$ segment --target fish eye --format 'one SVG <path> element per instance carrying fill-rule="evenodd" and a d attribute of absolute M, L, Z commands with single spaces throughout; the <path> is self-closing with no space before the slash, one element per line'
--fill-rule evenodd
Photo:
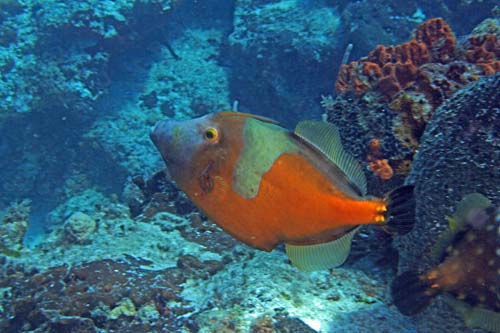
<path fill-rule="evenodd" d="M 213 142 L 217 142 L 219 138 L 219 132 L 214 128 L 209 128 L 205 130 L 204 134 L 204 138 L 208 141 Z"/>

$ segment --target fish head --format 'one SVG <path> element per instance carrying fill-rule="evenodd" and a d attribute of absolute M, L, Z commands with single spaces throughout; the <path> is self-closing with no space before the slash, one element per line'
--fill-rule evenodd
<path fill-rule="evenodd" d="M 199 186 L 206 193 L 208 188 L 203 188 L 203 181 L 215 174 L 230 173 L 232 165 L 241 147 L 241 140 L 244 117 L 238 117 L 237 113 L 222 112 L 210 114 L 194 119 L 180 121 L 172 120 L 161 120 L 153 128 L 150 134 L 151 139 L 159 151 L 174 181 L 190 196 L 191 192 L 199 193 Z"/>

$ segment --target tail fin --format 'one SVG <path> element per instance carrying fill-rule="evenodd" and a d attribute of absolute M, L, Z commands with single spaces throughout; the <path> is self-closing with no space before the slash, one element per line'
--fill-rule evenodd
<path fill-rule="evenodd" d="M 418 313 L 425 309 L 431 302 L 434 296 L 438 294 L 440 290 L 431 288 L 431 281 L 421 277 L 419 273 L 414 271 L 408 271 L 399 276 L 392 282 L 391 289 L 392 298 L 395 305 L 402 314 L 410 316 Z"/>
<path fill-rule="evenodd" d="M 390 234 L 403 235 L 411 231 L 415 222 L 415 202 L 413 190 L 414 190 L 414 185 L 404 185 L 388 193 L 385 198 L 387 205 L 387 210 L 386 217 L 388 217 L 388 222 L 384 227 Z"/>

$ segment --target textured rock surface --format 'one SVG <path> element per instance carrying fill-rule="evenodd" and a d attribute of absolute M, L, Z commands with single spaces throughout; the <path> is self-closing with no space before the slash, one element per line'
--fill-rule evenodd
<path fill-rule="evenodd" d="M 162 211 L 174 200 L 179 200 L 179 209 L 184 205 L 179 193 L 160 176 L 144 181 L 135 179 L 145 200 L 134 220 L 126 207 L 101 193 L 91 189 L 61 205 L 51 214 L 54 230 L 37 246 L 24 249 L 20 257 L 0 255 L 0 331 L 15 332 L 39 329 L 64 330 L 74 332 L 92 332 L 101 330 L 127 332 L 145 332 L 163 327 L 169 331 L 235 332 L 266 327 L 285 332 L 312 332 L 319 329 L 329 332 L 370 332 L 373 325 L 389 332 L 394 328 L 401 332 L 414 332 L 414 327 L 391 306 L 386 286 L 392 277 L 391 268 L 380 263 L 373 267 L 374 260 L 364 264 L 359 259 L 367 249 L 363 247 L 365 237 L 361 236 L 348 265 L 342 269 L 312 273 L 304 273 L 291 266 L 283 250 L 278 249 L 270 253 L 255 250 L 241 244 L 197 213 L 191 213 L 192 207 L 186 205 L 183 217 Z M 64 232 L 62 221 L 73 211 L 81 211 L 96 220 L 99 226 L 91 236 L 92 243 L 60 242 Z"/>
<path fill-rule="evenodd" d="M 440 233 L 447 225 L 445 216 L 451 216 L 459 200 L 468 193 L 479 192 L 497 203 L 500 199 L 500 125 L 500 75 L 484 78 L 462 89 L 437 109 L 423 135 L 421 145 L 415 159 L 408 182 L 416 184 L 417 212 L 417 223 L 413 232 L 397 241 L 397 247 L 400 252 L 400 271 L 419 268 L 424 269 L 436 264 L 436 259 L 430 256 L 430 250 Z M 456 317 L 448 308 L 437 302 L 429 310 L 416 318 L 420 331 L 430 332 L 446 325 L 458 332 L 463 329 L 461 320 L 451 320 Z"/>
<path fill-rule="evenodd" d="M 404 162 L 412 153 L 412 149 L 404 145 L 394 134 L 394 122 L 398 114 L 390 110 L 386 104 L 380 103 L 367 95 L 360 97 L 345 93 L 338 96 L 329 107 L 328 114 L 328 121 L 336 125 L 339 129 L 344 147 L 350 152 L 362 163 L 368 179 L 368 189 L 371 194 L 380 195 L 392 188 L 401 184 L 410 169 Z M 374 138 L 379 141 L 382 157 L 389 160 L 394 170 L 394 175 L 390 180 L 384 181 L 380 179 L 369 170 L 367 158 L 370 152 L 370 144 Z"/>
<path fill-rule="evenodd" d="M 271 4 L 252 1 L 237 1 L 234 17 L 234 30 L 229 37 L 229 46 L 230 58 L 234 67 L 234 75 L 231 81 L 231 94 L 234 99 L 239 101 L 240 110 L 269 116 L 291 126 L 306 113 L 310 117 L 321 114 L 316 100 L 319 91 L 328 91 L 331 65 L 338 42 L 338 30 L 340 23 L 340 16 L 335 8 L 322 5 L 309 5 L 304 2 L 294 1 L 277 1 Z"/>
<path fill-rule="evenodd" d="M 0 205 L 4 207 L 20 196 L 32 198 L 43 205 L 54 205 L 54 201 L 67 199 L 68 183 L 80 183 L 80 188 L 69 190 L 73 194 L 94 183 L 118 192 L 128 174 L 151 173 L 158 168 L 160 160 L 149 142 L 148 134 L 149 126 L 164 116 L 184 116 L 229 107 L 226 69 L 218 64 L 222 39 L 231 27 L 230 3 L 210 0 L 199 3 L 192 1 L 179 1 L 174 4 L 169 0 L 125 1 L 91 1 L 50 2 L 33 0 L 29 1 L 4 1 L 0 6 L 0 133 L 0 191 L 4 194 L 0 198 Z M 154 98 L 146 98 L 156 91 L 159 103 L 155 108 L 149 107 Z M 186 50 L 198 50 L 192 53 Z"/>
<path fill-rule="evenodd" d="M 347 141 L 347 147 L 361 160 L 366 160 L 368 155 L 373 153 L 368 147 L 375 139 L 379 148 L 377 152 L 378 159 L 386 162 L 393 169 L 396 183 L 409 173 L 413 157 L 418 148 L 422 134 L 435 109 L 459 89 L 483 76 L 493 74 L 500 69 L 500 44 L 496 35 L 492 32 L 474 34 L 461 39 L 459 43 L 447 23 L 440 19 L 433 19 L 420 24 L 416 32 L 416 37 L 410 41 L 396 46 L 379 46 L 366 57 L 342 66 L 338 77 L 336 87 L 339 92 L 348 92 L 340 95 L 335 99 L 325 98 L 322 102 L 328 113 L 328 120 L 338 125 Z M 368 157 L 368 162 L 372 162 L 373 157 Z M 480 26 L 488 25 L 483 22 Z"/>
<path fill-rule="evenodd" d="M 96 221 L 86 214 L 81 212 L 75 212 L 66 220 L 63 227 L 64 229 L 64 235 L 66 239 L 70 242 L 83 243 L 91 241 L 89 239 L 96 229 Z"/>
<path fill-rule="evenodd" d="M 12 203 L 3 214 L 0 211 L 0 255 L 19 255 L 23 247 L 23 238 L 27 231 L 29 224 L 29 216 L 31 211 L 30 200 L 24 200 L 18 203 Z"/>

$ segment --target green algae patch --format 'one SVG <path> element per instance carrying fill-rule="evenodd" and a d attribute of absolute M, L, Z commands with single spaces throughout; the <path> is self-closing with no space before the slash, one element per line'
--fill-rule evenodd
<path fill-rule="evenodd" d="M 110 311 L 109 316 L 110 319 L 117 319 L 121 316 L 124 316 L 131 317 L 135 316 L 137 311 L 136 310 L 134 303 L 129 298 L 125 298 L 115 307 Z"/>
<path fill-rule="evenodd" d="M 21 254 L 21 252 L 19 251 L 10 249 L 6 247 L 0 242 L 0 255 L 3 255 L 9 257 L 16 258 L 20 258 Z"/>

